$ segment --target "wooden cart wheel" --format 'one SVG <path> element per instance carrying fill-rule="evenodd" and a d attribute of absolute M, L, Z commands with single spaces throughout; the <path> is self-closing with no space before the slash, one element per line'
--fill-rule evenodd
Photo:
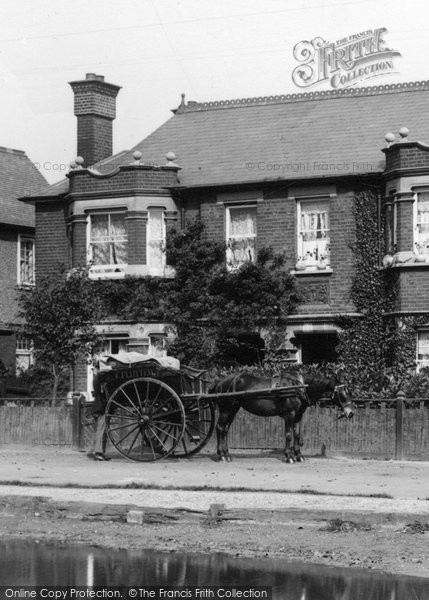
<path fill-rule="evenodd" d="M 180 441 L 173 452 L 173 457 L 186 457 L 194 454 L 200 451 L 208 442 L 213 432 L 215 425 L 215 406 L 212 400 L 201 398 L 203 399 L 183 399 L 185 411 L 185 431 Z"/>
<path fill-rule="evenodd" d="M 117 450 L 126 458 L 136 461 L 153 461 L 164 458 L 171 454 L 179 443 L 185 430 L 185 411 L 182 403 L 175 391 L 162 381 L 146 377 L 128 380 L 115 390 L 110 396 L 106 409 L 106 429 L 108 437 Z"/>

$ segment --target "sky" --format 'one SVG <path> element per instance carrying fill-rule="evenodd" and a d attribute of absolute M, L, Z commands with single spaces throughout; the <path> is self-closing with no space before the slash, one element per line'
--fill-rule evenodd
<path fill-rule="evenodd" d="M 104 75 L 106 81 L 121 86 L 117 101 L 117 116 L 113 126 L 114 153 L 131 148 L 173 115 L 170 110 L 180 105 L 181 93 L 186 93 L 186 100 L 205 101 L 294 93 L 332 89 L 328 80 L 305 89 L 299 88 L 292 79 L 292 73 L 299 64 L 294 56 L 294 48 L 299 42 L 319 37 L 326 41 L 333 42 L 364 31 L 385 28 L 384 39 L 388 47 L 401 53 L 394 60 L 393 72 L 369 79 L 361 85 L 379 85 L 412 81 L 429 80 L 429 3 L 425 0 L 267 0 L 94 0 L 21 0 L 2 4 L 0 27 L 0 146 L 24 150 L 50 183 L 62 178 L 76 155 L 76 118 L 73 114 L 73 93 L 67 82 L 84 79 L 87 72 Z"/>

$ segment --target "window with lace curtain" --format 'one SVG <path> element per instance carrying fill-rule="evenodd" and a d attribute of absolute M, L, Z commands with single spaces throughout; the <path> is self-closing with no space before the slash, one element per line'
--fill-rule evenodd
<path fill-rule="evenodd" d="M 227 207 L 226 218 L 227 242 L 227 263 L 230 268 L 236 268 L 246 262 L 255 262 L 256 256 L 256 239 L 257 235 L 256 222 L 256 206 L 237 206 L 237 207 Z"/>
<path fill-rule="evenodd" d="M 111 212 L 109 213 L 94 213 L 89 215 L 89 259 L 94 266 L 102 266 L 127 265 L 127 253 L 128 239 L 124 212 Z"/>
<path fill-rule="evenodd" d="M 320 200 L 300 200 L 298 204 L 298 254 L 301 259 L 305 260 L 307 266 L 315 266 L 323 258 L 328 266 L 330 263 L 330 201 L 322 199 Z"/>
<path fill-rule="evenodd" d="M 419 330 L 417 333 L 417 371 L 424 367 L 429 367 L 429 330 Z"/>
<path fill-rule="evenodd" d="M 164 214 L 164 208 L 149 208 L 148 212 L 147 231 L 147 262 L 151 275 L 162 275 L 166 264 L 166 234 Z"/>
<path fill-rule="evenodd" d="M 415 206 L 415 234 L 414 238 L 415 245 L 415 249 L 418 254 L 429 254 L 429 191 L 428 191 L 418 193 Z"/>
<path fill-rule="evenodd" d="M 35 272 L 34 249 L 34 239 L 25 237 L 19 235 L 18 240 L 18 284 L 23 285 L 34 285 L 35 281 Z"/>

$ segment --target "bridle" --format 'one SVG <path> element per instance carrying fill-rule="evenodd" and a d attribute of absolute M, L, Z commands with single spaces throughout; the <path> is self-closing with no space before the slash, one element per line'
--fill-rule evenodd
<path fill-rule="evenodd" d="M 331 394 L 331 400 L 334 401 L 337 399 L 337 401 L 340 406 L 342 411 L 343 411 L 344 413 L 346 408 L 353 404 L 352 400 L 349 400 L 346 404 L 342 404 L 341 399 L 339 392 L 342 388 L 343 389 L 347 390 L 347 385 L 345 384 L 339 384 L 334 386 L 334 388 Z"/>

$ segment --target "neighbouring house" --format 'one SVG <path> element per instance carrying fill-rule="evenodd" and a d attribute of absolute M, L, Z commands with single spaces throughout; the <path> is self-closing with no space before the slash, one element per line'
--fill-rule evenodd
<path fill-rule="evenodd" d="M 429 144 L 429 81 L 422 82 L 203 103 L 182 100 L 170 119 L 131 150 L 112 156 L 112 126 L 119 87 L 106 82 L 102 76 L 87 74 L 84 80 L 71 82 L 77 126 L 77 156 L 65 180 L 24 200 L 36 207 L 37 273 L 48 273 L 60 259 L 71 267 L 91 260 L 91 277 L 117 279 L 129 276 L 170 275 L 165 256 L 165 240 L 171 225 L 180 227 L 198 214 L 204 221 L 209 235 L 228 244 L 228 260 L 234 264 L 255 259 L 259 247 L 270 246 L 287 256 L 287 267 L 296 277 L 305 299 L 289 320 L 285 347 L 297 361 L 310 362 L 335 359 L 338 332 L 337 315 L 360 318 L 350 294 L 356 264 L 352 249 L 356 231 L 354 207 L 356 191 L 373 190 L 380 216 L 379 229 L 384 218 L 388 247 L 392 246 L 399 281 L 398 296 L 390 318 L 400 327 L 403 318 L 418 314 L 422 324 L 417 333 L 416 357 L 423 365 L 429 358 L 429 261 L 429 207 Z M 110 322 L 99 326 L 106 336 L 106 351 L 137 350 L 153 355 L 163 352 L 164 323 Z M 74 373 L 74 389 L 86 389 L 91 379 L 83 366 Z M 380 247 L 380 268 L 384 253 Z"/>
<path fill-rule="evenodd" d="M 19 197 L 37 192 L 47 185 L 46 180 L 23 151 L 0 147 L 0 359 L 8 369 L 8 375 L 14 376 L 31 365 L 32 358 L 31 341 L 23 334 L 22 321 L 18 316 L 17 286 L 33 285 L 35 281 L 35 211 L 33 206 L 20 203 Z"/>

